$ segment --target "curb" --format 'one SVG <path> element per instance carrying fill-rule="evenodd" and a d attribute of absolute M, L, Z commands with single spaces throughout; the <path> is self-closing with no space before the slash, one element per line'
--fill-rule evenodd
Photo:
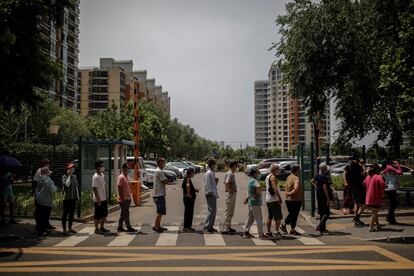
<path fill-rule="evenodd" d="M 391 236 L 372 238 L 361 238 L 353 236 L 348 236 L 347 238 L 349 239 L 367 241 L 379 242 L 394 243 L 413 244 L 414 242 L 414 236 Z"/>
<path fill-rule="evenodd" d="M 331 219 L 335 219 L 348 218 L 352 218 L 356 215 L 352 214 L 348 215 L 332 215 L 331 213 L 330 218 Z M 414 211 L 408 211 L 406 212 L 397 212 L 395 213 L 396 217 L 399 216 L 414 216 Z M 385 213 L 381 213 L 377 215 L 380 217 L 386 217 L 387 214 Z M 370 214 L 362 214 L 361 217 L 370 217 Z"/>
<path fill-rule="evenodd" d="M 77 222 L 86 223 L 93 220 L 94 214 L 90 214 L 90 215 L 85 216 L 81 218 L 75 218 L 74 221 Z M 119 205 L 116 205 L 109 208 L 108 209 L 108 214 L 115 212 L 121 209 Z M 141 201 L 149 198 L 150 197 L 150 193 L 148 192 L 141 196 L 140 199 Z"/>

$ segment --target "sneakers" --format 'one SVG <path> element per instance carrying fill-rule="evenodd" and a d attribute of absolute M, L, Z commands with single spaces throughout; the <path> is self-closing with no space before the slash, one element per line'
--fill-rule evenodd
<path fill-rule="evenodd" d="M 244 232 L 242 236 L 243 238 L 248 239 L 253 238 L 255 237 L 248 232 Z"/>
<path fill-rule="evenodd" d="M 107 229 L 103 227 L 102 226 L 99 230 L 104 233 L 108 233 L 111 231 Z"/>
<path fill-rule="evenodd" d="M 187 233 L 191 233 L 195 232 L 195 229 L 191 228 L 183 228 L 183 232 Z"/>
<path fill-rule="evenodd" d="M 203 227 L 203 232 L 207 234 L 211 234 L 214 233 L 213 229 L 209 229 L 205 227 Z"/>
<path fill-rule="evenodd" d="M 127 230 L 122 227 L 118 227 L 117 230 L 117 232 L 126 232 Z"/>
<path fill-rule="evenodd" d="M 282 234 L 279 232 L 275 232 L 273 235 L 274 237 L 280 239 L 278 238 L 282 238 Z"/>
<path fill-rule="evenodd" d="M 301 234 L 294 229 L 293 229 L 288 233 L 291 235 L 300 236 Z"/>
<path fill-rule="evenodd" d="M 285 233 L 287 233 L 288 232 L 286 226 L 286 224 L 282 224 L 280 227 L 281 230 Z"/>
<path fill-rule="evenodd" d="M 269 237 L 273 237 L 273 234 L 270 232 L 269 232 L 265 234 Z"/>
<path fill-rule="evenodd" d="M 132 228 L 127 228 L 127 230 L 126 231 L 130 233 L 134 233 L 139 231 L 138 230 L 131 227 Z"/>
<path fill-rule="evenodd" d="M 75 230 L 71 229 L 70 228 L 67 232 L 71 234 L 76 234 L 77 232 Z"/>
<path fill-rule="evenodd" d="M 355 227 L 361 227 L 365 225 L 360 219 L 354 218 L 353 218 L 352 222 L 354 223 Z"/>
<path fill-rule="evenodd" d="M 53 225 L 48 225 L 46 229 L 49 230 L 56 230 L 56 227 L 52 226 Z"/>
<path fill-rule="evenodd" d="M 231 228 L 229 228 L 228 232 L 231 233 L 236 233 L 237 231 L 235 229 Z"/>
<path fill-rule="evenodd" d="M 218 230 L 213 227 L 210 229 L 214 232 L 218 232 Z"/>
<path fill-rule="evenodd" d="M 153 228 L 152 226 L 153 231 L 159 233 L 165 232 L 164 231 L 162 227 L 158 228 L 154 226 Z"/>
<path fill-rule="evenodd" d="M 103 235 L 106 233 L 104 232 L 100 229 L 95 229 L 94 233 L 98 235 Z"/>
<path fill-rule="evenodd" d="M 261 234 L 263 235 L 259 235 L 259 239 L 262 240 L 268 240 L 269 238 L 270 237 L 266 234 Z"/>

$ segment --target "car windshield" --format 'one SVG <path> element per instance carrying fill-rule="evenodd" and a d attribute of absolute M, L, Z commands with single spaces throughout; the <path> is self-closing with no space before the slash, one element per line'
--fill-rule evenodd
<path fill-rule="evenodd" d="M 188 167 L 183 164 L 178 162 L 174 162 L 172 163 L 171 164 L 171 165 L 179 168 L 186 168 Z"/>
<path fill-rule="evenodd" d="M 149 164 L 146 164 L 145 167 L 149 169 L 155 169 L 157 168 Z"/>

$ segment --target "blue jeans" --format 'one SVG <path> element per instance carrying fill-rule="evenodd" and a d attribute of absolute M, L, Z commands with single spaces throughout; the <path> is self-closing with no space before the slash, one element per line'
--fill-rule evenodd
<path fill-rule="evenodd" d="M 213 195 L 206 195 L 206 197 L 208 208 L 209 213 L 208 214 L 206 221 L 203 227 L 209 230 L 213 230 L 212 229 L 215 221 L 217 209 L 217 198 Z"/>

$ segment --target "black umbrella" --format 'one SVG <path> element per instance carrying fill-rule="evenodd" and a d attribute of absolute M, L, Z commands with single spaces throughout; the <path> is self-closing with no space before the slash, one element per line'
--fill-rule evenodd
<path fill-rule="evenodd" d="M 14 158 L 10 156 L 4 155 L 0 155 L 0 167 L 7 167 L 11 168 L 16 167 L 22 167 L 22 166 L 21 162 Z"/>

